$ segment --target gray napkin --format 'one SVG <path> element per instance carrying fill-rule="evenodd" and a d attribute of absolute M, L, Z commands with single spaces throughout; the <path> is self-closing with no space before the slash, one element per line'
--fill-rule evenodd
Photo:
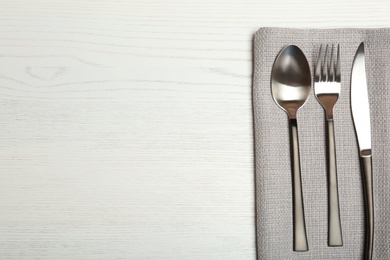
<path fill-rule="evenodd" d="M 366 65 L 371 118 L 375 214 L 374 259 L 390 259 L 390 93 L 390 29 L 304 29 L 260 28 L 254 38 L 254 64 L 253 97 L 255 133 L 256 187 L 257 241 L 258 258 L 263 260 L 318 259 L 362 259 L 364 244 L 364 208 L 361 172 L 359 162 L 358 147 L 350 109 L 350 80 L 352 64 L 356 50 L 361 41 L 365 42 Z M 298 129 L 300 148 L 303 192 L 309 252 L 293 252 L 292 192 L 288 122 L 286 113 L 279 108 L 272 99 L 270 87 L 271 69 L 277 55 L 284 46 L 294 44 L 301 48 L 313 69 L 317 57 L 320 44 L 340 44 L 341 62 L 341 95 L 334 109 L 334 117 L 340 206 L 344 247 L 327 247 L 327 231 L 328 219 L 326 144 L 324 111 L 312 92 L 307 103 L 298 113 Z"/>

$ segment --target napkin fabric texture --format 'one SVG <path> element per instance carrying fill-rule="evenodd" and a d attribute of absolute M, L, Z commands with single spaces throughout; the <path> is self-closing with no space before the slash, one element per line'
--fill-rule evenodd
<path fill-rule="evenodd" d="M 260 28 L 254 36 L 254 65 L 253 94 L 255 141 L 257 243 L 258 259 L 271 260 L 363 259 L 365 222 L 362 180 L 362 174 L 359 162 L 359 151 L 351 113 L 350 98 L 350 82 L 353 59 L 360 42 L 365 42 L 365 55 L 371 118 L 375 228 L 373 259 L 390 260 L 390 29 L 308 29 Z M 340 207 L 343 238 L 344 245 L 340 247 L 327 247 L 328 229 L 328 203 L 327 180 L 326 138 L 324 111 L 312 92 L 307 103 L 298 112 L 298 129 L 301 164 L 301 170 L 305 215 L 309 248 L 308 252 L 293 252 L 292 186 L 289 131 L 287 114 L 277 106 L 272 97 L 270 82 L 272 67 L 276 57 L 282 48 L 291 44 L 297 45 L 305 55 L 313 73 L 319 50 L 321 44 L 340 44 L 341 64 L 341 91 L 339 99 L 334 108 L 334 119 Z"/>

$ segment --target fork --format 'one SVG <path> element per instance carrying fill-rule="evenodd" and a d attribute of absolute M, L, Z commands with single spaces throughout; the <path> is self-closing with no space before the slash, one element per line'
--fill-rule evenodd
<path fill-rule="evenodd" d="M 339 204 L 337 176 L 336 156 L 335 145 L 334 124 L 333 115 L 333 108 L 339 97 L 341 87 L 340 56 L 340 45 L 337 46 L 337 51 L 336 66 L 334 59 L 333 45 L 332 44 L 330 56 L 328 53 L 328 45 L 326 45 L 324 60 L 322 63 L 322 44 L 320 48 L 315 70 L 314 83 L 314 92 L 317 99 L 324 109 L 327 128 L 327 150 L 328 192 L 328 246 L 343 246 L 341 225 Z M 329 55 L 330 57 L 330 67 L 329 64 Z"/>

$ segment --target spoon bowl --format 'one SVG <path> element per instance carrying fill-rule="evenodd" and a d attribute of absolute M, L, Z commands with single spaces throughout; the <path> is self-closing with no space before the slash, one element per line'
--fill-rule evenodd
<path fill-rule="evenodd" d="M 298 109 L 304 105 L 308 99 L 311 89 L 311 79 L 310 68 L 306 58 L 302 51 L 296 45 L 289 45 L 282 50 L 277 57 L 272 70 L 271 76 L 272 96 L 279 107 L 286 111 L 290 118 L 295 118 Z"/>
<path fill-rule="evenodd" d="M 300 163 L 297 120 L 297 112 L 306 102 L 309 96 L 311 89 L 311 77 L 310 68 L 306 58 L 302 51 L 296 45 L 289 45 L 282 50 L 277 57 L 273 66 L 271 76 L 271 86 L 273 98 L 278 106 L 288 114 L 290 131 L 291 160 L 292 172 L 293 196 L 293 247 L 294 251 L 308 251 L 308 247 L 304 211 Z"/>

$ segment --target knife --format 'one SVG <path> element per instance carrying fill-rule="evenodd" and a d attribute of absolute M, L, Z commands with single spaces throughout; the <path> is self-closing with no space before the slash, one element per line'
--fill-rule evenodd
<path fill-rule="evenodd" d="M 370 116 L 369 103 L 365 65 L 364 44 L 362 41 L 357 50 L 352 67 L 351 84 L 351 106 L 353 119 L 358 142 L 359 148 L 359 154 L 361 159 L 363 187 L 365 205 L 366 231 L 364 260 L 371 260 L 373 251 L 374 227 L 374 215 L 373 192 L 372 160 L 371 141 L 371 135 Z"/>

